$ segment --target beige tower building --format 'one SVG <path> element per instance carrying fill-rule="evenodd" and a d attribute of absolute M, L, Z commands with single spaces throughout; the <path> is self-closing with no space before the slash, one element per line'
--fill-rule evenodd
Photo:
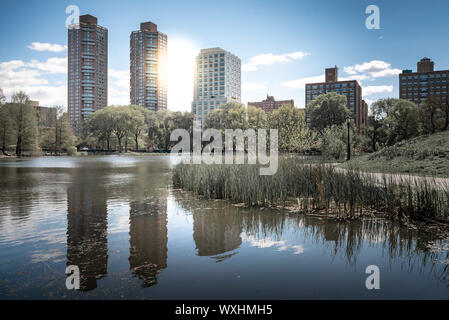
<path fill-rule="evenodd" d="M 206 117 L 208 113 L 216 109 L 221 105 L 228 102 L 241 102 L 241 61 L 238 57 L 227 51 L 220 48 L 213 48 L 209 49 L 202 49 L 196 59 L 196 63 L 194 79 L 194 100 L 192 104 L 192 111 L 198 119 L 202 120 Z"/>

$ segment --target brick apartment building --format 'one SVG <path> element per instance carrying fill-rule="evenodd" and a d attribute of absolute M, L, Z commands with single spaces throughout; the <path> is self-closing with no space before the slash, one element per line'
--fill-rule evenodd
<path fill-rule="evenodd" d="M 338 93 L 347 97 L 347 106 L 350 111 L 351 118 L 354 119 L 356 125 L 359 130 L 362 126 L 366 126 L 368 119 L 368 105 L 362 98 L 362 89 L 358 81 L 354 80 L 338 81 L 338 67 L 325 69 L 325 82 L 306 84 L 306 107 L 316 98 L 320 95 L 332 92 Z M 307 123 L 310 123 L 310 119 L 306 114 L 306 119 Z"/>
<path fill-rule="evenodd" d="M 167 109 L 168 66 L 167 49 L 167 35 L 159 31 L 156 24 L 149 22 L 140 23 L 140 30 L 133 31 L 130 36 L 130 98 L 131 104 L 143 106 L 150 110 L 155 112 Z"/>
<path fill-rule="evenodd" d="M 419 105 L 428 98 L 439 98 L 444 101 L 448 101 L 449 93 L 449 70 L 434 71 L 434 62 L 426 57 L 417 62 L 417 72 L 412 72 L 412 70 L 403 70 L 402 74 L 399 75 L 400 97 L 402 99 L 408 100 L 418 105 Z"/>
<path fill-rule="evenodd" d="M 265 111 L 266 112 L 270 112 L 281 107 L 283 105 L 288 104 L 294 107 L 294 100 L 284 100 L 276 101 L 274 97 L 272 96 L 267 95 L 267 99 L 260 102 L 248 102 L 248 106 L 251 106 L 259 108 Z"/>
<path fill-rule="evenodd" d="M 108 92 L 108 30 L 99 25 L 96 17 L 89 15 L 82 15 L 79 19 L 79 24 L 70 25 L 68 31 L 68 112 L 71 125 L 76 135 L 80 133 L 81 124 L 90 114 L 97 110 L 107 106 Z"/>

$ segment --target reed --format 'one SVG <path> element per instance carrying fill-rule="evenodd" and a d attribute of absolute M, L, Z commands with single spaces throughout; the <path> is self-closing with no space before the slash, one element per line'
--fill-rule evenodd
<path fill-rule="evenodd" d="M 339 170 L 330 165 L 306 162 L 294 156 L 280 157 L 278 172 L 272 176 L 260 176 L 258 165 L 205 165 L 179 164 L 174 168 L 173 177 L 174 187 L 189 190 L 206 199 L 223 199 L 249 206 L 283 207 L 295 205 L 298 210 L 307 212 L 318 211 L 334 214 L 342 218 L 354 218 L 364 215 L 380 213 L 395 219 L 409 218 L 415 220 L 449 222 L 449 190 L 435 187 L 431 182 L 418 183 L 411 180 L 403 180 L 371 175 L 350 169 L 346 170 Z"/>

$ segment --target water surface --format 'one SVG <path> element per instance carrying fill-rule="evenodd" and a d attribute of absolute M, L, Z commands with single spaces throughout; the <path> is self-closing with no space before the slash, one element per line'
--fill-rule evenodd
<path fill-rule="evenodd" d="M 275 210 L 236 207 L 224 201 L 202 201 L 185 192 L 171 189 L 171 168 L 178 160 L 169 156 L 150 156 L 140 157 L 108 156 L 79 158 L 60 157 L 0 161 L 0 299 L 228 299 L 401 299 L 426 298 L 447 299 L 449 295 L 447 240 L 438 240 L 428 233 L 403 227 L 380 219 L 351 222 L 342 222 Z M 77 265 L 81 272 L 81 291 L 67 291 L 65 270 L 67 265 Z M 381 290 L 365 289 L 365 268 L 376 264 L 381 270 Z"/>

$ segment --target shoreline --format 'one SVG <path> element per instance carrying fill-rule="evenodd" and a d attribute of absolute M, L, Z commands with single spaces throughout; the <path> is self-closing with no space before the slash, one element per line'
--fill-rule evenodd
<path fill-rule="evenodd" d="M 348 165 L 347 162 L 337 162 L 324 159 L 318 159 L 315 161 L 311 160 L 312 162 L 321 163 L 328 163 L 334 166 L 338 170 L 354 170 L 363 174 L 376 176 L 385 175 L 393 177 L 396 179 L 399 177 L 406 179 L 427 180 L 435 180 L 443 182 L 446 186 L 449 185 L 449 175 L 445 174 L 435 174 L 420 172 L 403 172 L 396 170 L 388 170 L 388 168 L 381 170 L 377 168 L 368 169 L 366 168 Z M 125 152 L 120 153 L 118 152 L 96 152 L 80 151 L 75 155 L 71 155 L 64 153 L 58 155 L 52 154 L 25 154 L 21 156 L 0 154 L 0 160 L 5 159 L 39 158 L 42 157 L 86 157 L 109 156 L 121 156 L 134 157 L 155 156 L 159 155 L 164 156 L 171 155 L 171 152 Z M 286 153 L 279 156 L 289 156 L 293 155 L 299 157 L 308 157 L 308 155 Z"/>
<path fill-rule="evenodd" d="M 75 155 L 70 155 L 66 153 L 62 153 L 58 155 L 52 154 L 44 154 L 36 155 L 26 154 L 21 156 L 11 155 L 0 155 L 0 159 L 11 159 L 34 158 L 45 158 L 56 157 L 54 158 L 63 157 L 71 157 L 75 158 L 84 157 L 109 156 L 143 156 L 166 155 L 170 155 L 170 152 L 162 153 L 164 152 L 143 152 L 139 153 L 133 152 L 124 153 L 114 152 L 102 152 L 94 153 L 96 152 L 91 153 L 87 152 L 79 152 Z"/>
<path fill-rule="evenodd" d="M 406 217 L 396 218 L 392 217 L 385 212 L 382 212 L 371 209 L 364 209 L 363 214 L 352 217 L 346 217 L 339 215 L 339 213 L 333 210 L 325 209 L 326 208 L 309 210 L 298 207 L 298 206 L 293 199 L 288 200 L 286 205 L 270 206 L 266 206 L 258 205 L 250 206 L 244 203 L 234 203 L 228 199 L 208 199 L 202 196 L 196 194 L 192 191 L 181 188 L 177 188 L 172 190 L 189 194 L 189 196 L 202 201 L 209 201 L 213 202 L 218 201 L 222 201 L 233 207 L 246 209 L 250 208 L 262 211 L 266 210 L 281 211 L 291 214 L 297 214 L 320 219 L 329 219 L 349 223 L 359 221 L 366 219 L 383 219 L 413 229 L 422 231 L 428 233 L 433 232 L 431 233 L 441 239 L 449 238 L 449 222 L 442 222 L 423 218 L 423 220 L 416 220 Z"/>

